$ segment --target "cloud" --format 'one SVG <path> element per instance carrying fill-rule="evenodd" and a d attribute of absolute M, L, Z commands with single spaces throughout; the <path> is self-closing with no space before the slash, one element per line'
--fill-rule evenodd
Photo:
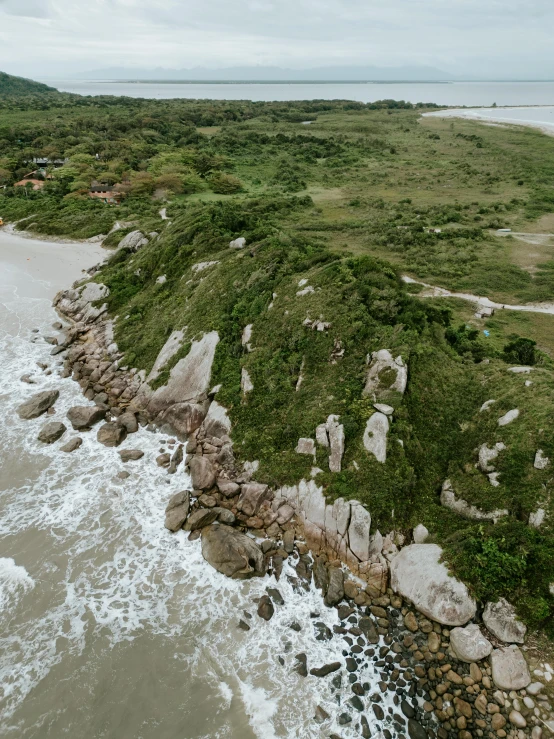
<path fill-rule="evenodd" d="M 0 0 L 1 27 L 5 40 L 0 51 L 0 68 L 21 69 L 22 73 L 65 74 L 111 66 L 183 68 L 206 65 L 217 66 L 269 64 L 306 67 L 341 63 L 385 66 L 426 64 L 449 69 L 462 74 L 483 73 L 491 76 L 505 72 L 513 75 L 554 73 L 554 47 L 549 36 L 554 24 L 554 3 L 550 0 L 387 0 L 279 0 L 115 0 Z M 41 26 L 40 34 L 31 33 L 37 23 Z"/>
<path fill-rule="evenodd" d="M 50 9 L 48 0 L 0 0 L 0 10 L 9 15 L 30 18 L 40 18 L 42 19 L 50 17 Z"/>

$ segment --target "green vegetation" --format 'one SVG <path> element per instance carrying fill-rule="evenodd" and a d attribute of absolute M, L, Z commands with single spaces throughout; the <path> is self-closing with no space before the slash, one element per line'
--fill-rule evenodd
<path fill-rule="evenodd" d="M 229 409 L 237 458 L 261 461 L 257 477 L 277 487 L 309 476 L 315 460 L 294 452 L 299 437 L 311 437 L 330 414 L 338 414 L 345 428 L 346 446 L 342 473 L 328 473 L 327 450 L 318 448 L 315 464 L 325 471 L 317 477 L 329 498 L 354 497 L 366 503 L 380 531 L 404 530 L 422 521 L 445 548 L 450 564 L 482 600 L 508 595 L 531 626 L 545 625 L 554 613 L 552 554 L 554 542 L 551 468 L 534 468 L 537 449 L 554 461 L 554 438 L 550 421 L 554 407 L 553 316 L 500 310 L 487 320 L 475 319 L 473 305 L 454 299 L 420 298 L 420 287 L 403 283 L 402 272 L 431 283 L 508 302 L 554 300 L 554 242 L 546 235 L 533 253 L 525 241 L 495 234 L 499 227 L 544 234 L 554 231 L 554 141 L 534 130 L 488 127 L 476 122 L 421 117 L 422 108 L 390 101 L 369 105 L 339 101 L 273 103 L 85 98 L 46 92 L 13 106 L 0 101 L 0 215 L 28 230 L 83 238 L 109 231 L 117 220 L 125 224 L 105 241 L 112 248 L 132 229 L 159 233 L 135 254 L 116 249 L 96 279 L 110 287 L 109 312 L 118 317 L 114 333 L 128 365 L 149 371 L 172 330 L 186 328 L 186 342 L 155 383 L 166 383 L 171 369 L 205 331 L 217 330 L 220 336 L 212 380 L 223 387 L 217 399 Z M 366 452 L 361 440 L 374 400 L 362 395 L 369 353 L 385 348 L 402 357 L 410 372 L 406 394 L 387 397 L 394 410 L 385 465 Z M 509 514 L 496 525 L 465 520 L 440 505 L 440 489 L 449 478 L 457 496 L 486 512 L 505 508 Z M 50 168 L 41 192 L 12 187 L 37 156 L 68 161 Z M 481 445 L 505 444 L 494 463 L 497 485 L 477 465 Z M 93 179 L 119 189 L 121 204 L 106 205 L 87 196 Z M 545 521 L 538 531 L 526 523 L 539 507 L 546 511 Z M 497 420 L 514 407 L 521 411 L 517 420 L 501 428 Z M 241 390 L 241 370 L 246 369 L 255 388 L 246 395 Z M 252 323 L 252 352 L 241 345 L 242 331 Z M 531 375 L 508 372 L 513 364 L 533 366 Z M 245 237 L 246 249 L 229 249 L 230 240 Z M 311 328 L 312 320 L 331 324 L 324 331 Z M 486 411 L 479 410 L 486 400 L 496 401 Z M 159 208 L 166 207 L 168 220 L 160 219 Z"/>
<path fill-rule="evenodd" d="M 0 71 L 0 97 L 18 97 L 55 92 L 55 89 L 44 84 L 40 83 L 24 78 L 9 75 Z"/>

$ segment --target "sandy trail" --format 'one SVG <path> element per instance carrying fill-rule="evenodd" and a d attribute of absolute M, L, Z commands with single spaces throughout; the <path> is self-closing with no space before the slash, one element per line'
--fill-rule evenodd
<path fill-rule="evenodd" d="M 554 303 L 534 303 L 523 305 L 513 305 L 501 303 L 493 301 L 486 297 L 476 295 L 469 293 L 455 292 L 439 287 L 431 285 L 404 275 L 401 280 L 409 284 L 417 284 L 427 288 L 419 293 L 417 297 L 453 297 L 468 301 L 483 307 L 490 307 L 496 310 L 504 309 L 509 310 L 527 312 L 540 313 L 554 315 Z"/>

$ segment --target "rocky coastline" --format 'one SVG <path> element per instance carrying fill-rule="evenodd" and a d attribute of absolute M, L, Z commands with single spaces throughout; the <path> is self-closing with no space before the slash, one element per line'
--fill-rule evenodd
<path fill-rule="evenodd" d="M 192 539 L 201 538 L 204 559 L 222 574 L 239 579 L 272 574 L 279 581 L 286 561 L 295 569 L 294 588 L 320 588 L 326 606 L 337 610 L 337 623 L 332 631 L 314 617 L 314 635 L 318 641 L 341 639 L 345 663 L 310 664 L 307 654 L 296 654 L 293 669 L 301 675 L 330 680 L 334 690 L 349 682 L 353 696 L 337 707 L 338 724 L 355 729 L 361 737 L 431 737 L 469 739 L 473 737 L 540 737 L 554 731 L 554 716 L 547 689 L 553 673 L 549 666 L 525 658 L 525 628 L 507 601 L 486 604 L 482 612 L 462 583 L 449 576 L 437 545 L 428 542 L 429 532 L 421 525 L 410 532 L 371 533 L 371 513 L 359 502 L 340 499 L 329 505 L 317 483 L 317 467 L 309 480 L 274 490 L 256 480 L 257 460 L 239 463 L 234 454 L 231 423 L 224 407 L 217 402 L 218 387 L 210 387 L 210 373 L 218 338 L 214 331 L 193 342 L 189 354 L 174 367 L 165 386 L 153 390 L 150 384 L 180 345 L 170 336 L 149 375 L 123 365 L 105 302 L 109 289 L 97 282 L 81 282 L 55 296 L 54 305 L 67 324 L 62 342 L 52 337 L 52 355 L 59 358 L 61 374 L 77 381 L 90 405 L 73 407 L 67 421 L 77 433 L 96 429 L 98 442 L 116 448 L 143 425 L 170 437 L 155 462 L 173 475 L 188 470 L 193 488 L 173 495 L 166 508 L 165 526 L 172 532 L 184 528 Z M 331 416 L 315 430 L 315 439 L 299 439 L 297 453 L 312 454 L 315 443 L 330 446 L 329 465 L 339 470 L 345 441 L 339 417 Z M 402 393 L 408 377 L 403 362 L 383 350 L 368 359 L 368 393 L 379 366 L 392 370 L 391 391 Z M 23 419 L 48 414 L 58 398 L 55 392 L 36 394 L 17 410 Z M 391 406 L 377 403 L 379 428 L 368 430 L 368 446 L 378 459 L 383 449 Z M 268 621 L 283 602 L 279 589 L 271 588 L 255 605 L 259 617 Z M 38 439 L 52 444 L 65 434 L 65 424 L 45 424 Z M 378 690 L 358 679 L 359 669 L 370 661 L 379 672 Z M 140 449 L 120 449 L 121 462 L 129 464 L 143 455 Z M 330 714 L 318 706 L 314 719 L 324 730 Z M 68 454 L 79 447 L 78 435 L 62 446 Z M 391 693 L 396 710 L 383 708 L 383 694 Z M 249 613 L 236 626 L 248 632 Z M 252 334 L 245 330 L 243 345 L 250 343 Z M 335 739 L 341 735 L 321 733 Z"/>

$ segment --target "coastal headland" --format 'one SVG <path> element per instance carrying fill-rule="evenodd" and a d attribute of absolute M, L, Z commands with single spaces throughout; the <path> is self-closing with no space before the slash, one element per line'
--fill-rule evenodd
<path fill-rule="evenodd" d="M 41 443 L 63 445 L 64 453 L 79 454 L 81 434 L 95 434 L 98 443 L 118 450 L 122 465 L 132 467 L 145 453 L 131 441 L 141 427 L 160 432 L 169 443 L 152 462 L 171 475 L 188 475 L 160 515 L 159 525 L 200 540 L 204 560 L 230 579 L 275 578 L 236 628 L 248 633 L 251 619 L 272 620 L 285 603 L 278 584 L 282 577 L 299 592 L 317 587 L 337 618 L 331 629 L 314 612 L 314 640 L 344 644 L 342 659 L 314 664 L 305 652 L 281 664 L 304 679 L 326 680 L 334 690 L 351 689 L 334 712 L 317 705 L 314 722 L 322 736 L 539 737 L 554 728 L 551 704 L 550 632 L 554 598 L 551 474 L 554 439 L 549 429 L 554 371 L 551 314 L 531 310 L 503 311 L 498 305 L 534 306 L 554 301 L 551 263 L 554 197 L 549 178 L 554 167 L 554 142 L 538 131 L 421 117 L 422 107 L 385 101 L 377 106 L 338 102 L 223 106 L 217 103 L 111 101 L 111 141 L 131 134 L 136 171 L 123 149 L 94 140 L 95 155 L 74 150 L 75 130 L 91 124 L 69 118 L 59 144 L 67 160 L 37 192 L 11 187 L 0 199 L 1 214 L 18 228 L 66 237 L 101 238 L 107 258 L 54 298 L 64 331 L 52 344 L 51 361 L 62 376 L 79 382 L 85 400 L 39 430 Z M 17 409 L 21 419 L 45 417 L 59 400 L 56 388 L 35 394 L 29 386 L 29 398 Z M 98 181 L 119 175 L 122 198 L 116 203 L 100 202 L 88 191 L 91 172 Z M 13 128 L 18 125 L 14 113 L 0 111 Z M 374 684 L 359 677 L 371 665 Z M 17 136 L 37 136 L 22 124 Z M 104 113 L 88 109 L 90 120 Z"/>

